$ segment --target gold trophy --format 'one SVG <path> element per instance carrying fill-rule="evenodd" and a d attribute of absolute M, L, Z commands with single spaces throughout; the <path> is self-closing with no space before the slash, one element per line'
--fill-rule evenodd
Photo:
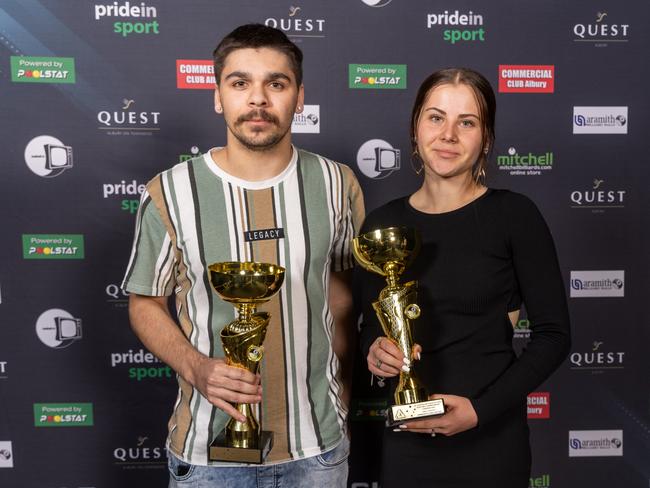
<path fill-rule="evenodd" d="M 410 321 L 420 317 L 420 308 L 417 304 L 417 281 L 411 281 L 401 285 L 398 281 L 399 277 L 416 256 L 420 246 L 420 237 L 415 229 L 404 227 L 390 227 L 365 233 L 353 239 L 353 255 L 363 268 L 385 277 L 388 285 L 381 290 L 378 301 L 372 303 L 385 335 L 398 346 L 406 358 L 411 359 L 413 342 Z M 428 400 L 427 392 L 414 373 L 414 363 L 409 372 L 401 371 L 398 385 L 394 394 L 395 404 L 388 409 L 386 424 L 390 426 L 410 420 L 417 420 L 444 414 L 445 407 L 442 399 Z"/>
<path fill-rule="evenodd" d="M 224 327 L 220 334 L 223 347 L 228 364 L 246 369 L 257 375 L 264 350 L 263 343 L 271 315 L 266 312 L 256 312 L 256 306 L 267 301 L 278 292 L 283 283 L 285 268 L 274 264 L 251 262 L 219 262 L 208 266 L 210 281 L 214 290 L 220 298 L 238 307 L 238 318 Z M 273 444 L 273 433 L 269 431 L 262 431 L 253 411 L 251 404 L 239 403 L 233 406 L 246 417 L 245 423 L 231 418 L 225 428 L 210 446 L 209 453 L 210 460 L 262 464 Z"/>

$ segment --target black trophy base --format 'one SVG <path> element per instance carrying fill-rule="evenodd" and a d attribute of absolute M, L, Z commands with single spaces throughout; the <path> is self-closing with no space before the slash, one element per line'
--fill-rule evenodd
<path fill-rule="evenodd" d="M 222 431 L 211 445 L 209 451 L 209 460 L 212 461 L 260 464 L 262 464 L 273 446 L 273 432 L 267 431 L 261 431 L 259 448 L 244 448 L 227 446 L 226 443 L 225 431 Z"/>
<path fill-rule="evenodd" d="M 390 406 L 386 411 L 386 426 L 391 427 L 406 422 L 416 420 L 421 420 L 442 415 L 445 413 L 445 407 L 443 399 L 431 400 L 408 404 Z"/>

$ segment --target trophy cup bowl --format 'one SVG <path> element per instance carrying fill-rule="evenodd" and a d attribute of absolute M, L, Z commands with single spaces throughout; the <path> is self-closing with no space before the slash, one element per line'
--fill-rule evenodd
<path fill-rule="evenodd" d="M 255 374 L 259 371 L 259 364 L 263 356 L 264 350 L 263 344 L 271 314 L 256 311 L 257 306 L 271 299 L 280 289 L 284 280 L 285 268 L 274 264 L 253 262 L 221 262 L 208 265 L 210 282 L 215 292 L 222 299 L 238 308 L 238 318 L 226 325 L 222 330 L 220 335 L 226 359 L 230 365 L 246 369 Z M 223 431 L 210 447 L 210 460 L 253 463 L 261 464 L 272 447 L 273 433 L 261 430 L 251 404 L 239 403 L 233 406 L 246 417 L 245 423 L 231 418 Z"/>
<path fill-rule="evenodd" d="M 405 357 L 411 359 L 413 343 L 411 321 L 420 317 L 420 308 L 417 304 L 417 281 L 411 281 L 404 284 L 399 283 L 399 277 L 416 257 L 420 247 L 419 233 L 414 229 L 406 227 L 389 227 L 368 232 L 353 238 L 353 253 L 355 258 L 364 269 L 385 277 L 388 285 L 381 290 L 377 301 L 372 304 L 385 335 L 399 347 Z M 395 404 L 387 410 L 387 427 L 406 421 L 431 417 L 443 414 L 445 410 L 443 399 L 429 400 L 425 389 L 417 378 L 412 363 L 410 372 L 401 371 L 398 385 L 394 393 Z"/>

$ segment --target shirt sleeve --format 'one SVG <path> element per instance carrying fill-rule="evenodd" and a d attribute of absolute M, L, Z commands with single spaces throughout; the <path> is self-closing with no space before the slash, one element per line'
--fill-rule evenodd
<path fill-rule="evenodd" d="M 524 351 L 498 379 L 476 398 L 471 399 L 481 425 L 489 422 L 510 409 L 520 405 L 523 398 L 541 384 L 566 358 L 571 346 L 569 316 L 563 281 L 552 236 L 541 214 L 533 202 L 522 195 L 510 193 L 514 201 L 503 202 L 502 214 L 507 221 L 513 264 L 521 298 L 526 307 L 532 331 L 531 339 Z"/>
<path fill-rule="evenodd" d="M 354 265 L 354 259 L 352 253 L 352 239 L 358 234 L 364 218 L 365 214 L 363 194 L 357 179 L 352 170 L 347 166 L 339 164 L 343 190 L 341 210 L 342 214 L 331 251 L 332 265 L 332 270 L 336 272 L 351 269 Z"/>
<path fill-rule="evenodd" d="M 175 285 L 175 273 L 176 263 L 171 240 L 159 212 L 148 191 L 146 189 L 142 194 L 136 220 L 135 234 L 130 258 L 122 285 L 122 289 L 128 292 L 149 296 L 171 296 Z"/>

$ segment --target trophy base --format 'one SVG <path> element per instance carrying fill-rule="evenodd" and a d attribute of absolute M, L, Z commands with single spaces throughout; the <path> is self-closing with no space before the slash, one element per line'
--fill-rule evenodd
<path fill-rule="evenodd" d="M 225 431 L 222 431 L 211 445 L 209 451 L 209 461 L 234 462 L 241 463 L 262 464 L 273 446 L 273 433 L 269 431 L 261 431 L 259 446 L 258 448 L 239 448 L 226 445 Z"/>
<path fill-rule="evenodd" d="M 445 407 L 443 399 L 431 400 L 408 404 L 400 405 L 393 405 L 386 410 L 386 426 L 389 427 L 409 421 L 416 420 L 421 420 L 441 415 L 445 413 Z"/>

